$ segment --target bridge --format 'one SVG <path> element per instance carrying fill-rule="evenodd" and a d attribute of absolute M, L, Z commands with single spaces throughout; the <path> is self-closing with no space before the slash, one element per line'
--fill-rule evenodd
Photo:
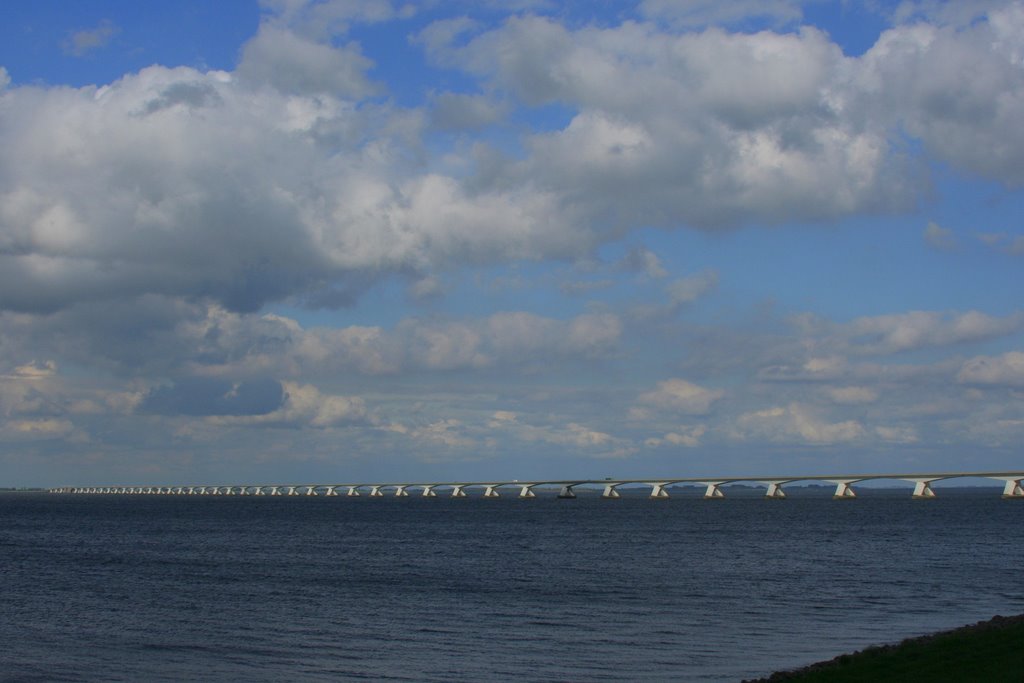
<path fill-rule="evenodd" d="M 833 499 L 846 500 L 857 498 L 854 485 L 869 481 L 886 480 L 903 481 L 913 484 L 912 499 L 930 499 L 936 496 L 931 484 L 938 481 L 968 478 L 982 478 L 1003 482 L 1002 498 L 1024 499 L 1024 471 L 1004 472 L 977 472 L 835 475 L 686 477 L 676 478 L 543 480 L 526 481 L 504 480 L 410 483 L 256 484 L 208 485 L 67 486 L 48 489 L 51 493 L 144 495 L 333 496 L 358 496 L 381 497 L 385 496 L 408 497 L 411 490 L 424 497 L 437 497 L 440 493 L 455 498 L 466 498 L 470 491 L 481 494 L 483 498 L 499 498 L 502 491 L 516 492 L 519 498 L 527 499 L 536 497 L 534 489 L 559 488 L 558 498 L 574 499 L 578 488 L 601 488 L 604 500 L 620 498 L 619 488 L 626 486 L 650 486 L 649 498 L 657 500 L 669 498 L 669 487 L 682 484 L 704 486 L 704 499 L 720 499 L 725 497 L 723 487 L 729 484 L 751 484 L 765 487 L 765 498 L 777 500 L 787 498 L 783 486 L 800 482 L 824 482 L 835 485 Z"/>

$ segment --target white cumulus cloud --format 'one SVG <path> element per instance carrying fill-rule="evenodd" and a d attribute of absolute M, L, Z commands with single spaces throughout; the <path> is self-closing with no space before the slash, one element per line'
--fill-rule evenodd
<path fill-rule="evenodd" d="M 637 399 L 639 403 L 648 405 L 658 410 L 665 411 L 679 412 L 685 414 L 705 414 L 709 412 L 713 404 L 725 395 L 724 390 L 714 389 L 709 389 L 679 378 L 673 378 L 658 383 L 656 390 L 642 394 Z"/>

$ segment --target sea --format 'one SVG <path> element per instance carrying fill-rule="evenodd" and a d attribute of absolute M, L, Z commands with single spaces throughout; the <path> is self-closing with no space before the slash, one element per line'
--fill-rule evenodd
<path fill-rule="evenodd" d="M 735 681 L 763 676 L 870 646 L 1024 610 L 1024 500 L 1002 500 L 998 488 L 936 488 L 935 500 L 911 500 L 909 490 L 859 490 L 857 500 L 832 501 L 830 488 L 793 488 L 786 500 L 765 500 L 761 490 L 727 489 L 723 500 L 702 500 L 698 490 L 674 490 L 669 500 L 648 500 L 645 491 L 627 489 L 619 500 L 602 500 L 598 491 L 579 490 L 577 500 L 558 500 L 556 491 L 538 491 L 537 499 L 520 500 L 509 490 L 500 498 L 192 496 L 0 493 L 0 681 Z"/>

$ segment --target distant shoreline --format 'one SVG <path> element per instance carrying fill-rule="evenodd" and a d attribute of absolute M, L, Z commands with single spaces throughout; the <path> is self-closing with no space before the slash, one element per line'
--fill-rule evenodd
<path fill-rule="evenodd" d="M 1024 681 L 1024 614 L 1007 617 L 997 615 L 988 620 L 926 635 L 904 639 L 898 643 L 875 646 L 791 670 L 778 671 L 766 677 L 746 680 L 742 683 L 762 683 L 871 680 L 876 681 L 938 681 Z"/>

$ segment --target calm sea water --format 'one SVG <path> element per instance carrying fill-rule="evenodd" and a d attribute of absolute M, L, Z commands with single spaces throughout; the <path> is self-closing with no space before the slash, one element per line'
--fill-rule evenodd
<path fill-rule="evenodd" d="M 865 492 L 855 501 L 831 501 L 823 490 L 774 501 L 736 496 L 714 502 L 678 496 L 663 502 L 633 496 L 606 502 L 591 494 L 567 502 L 544 492 L 534 499 L 208 497 L 0 494 L 0 681 L 358 680 L 443 681 L 519 680 L 621 680 L 732 681 L 793 667 L 873 644 L 1024 610 L 1024 501 L 1001 501 L 996 490 L 940 491 L 936 501 L 911 501 L 908 492 Z"/>

